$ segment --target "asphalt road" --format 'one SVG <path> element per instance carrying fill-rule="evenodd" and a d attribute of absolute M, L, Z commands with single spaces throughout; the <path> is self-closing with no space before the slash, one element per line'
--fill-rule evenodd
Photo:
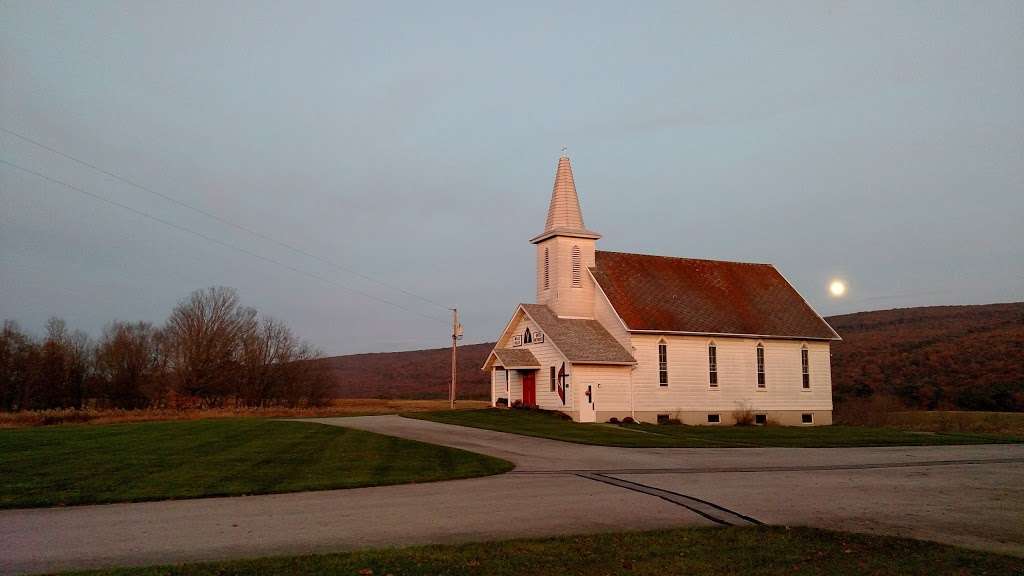
<path fill-rule="evenodd" d="M 763 523 L 810 526 L 909 536 L 1024 556 L 1024 445 L 816 449 L 636 449 L 586 446 L 388 416 L 315 420 L 477 451 L 515 461 L 517 470 L 502 476 L 426 484 L 275 495 L 76 507 L 0 511 L 0 574 L 19 573 L 348 550 L 367 547 L 472 541 L 630 529 Z"/>

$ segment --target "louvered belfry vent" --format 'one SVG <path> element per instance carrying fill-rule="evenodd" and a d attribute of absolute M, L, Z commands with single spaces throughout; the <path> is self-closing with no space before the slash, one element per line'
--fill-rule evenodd
<path fill-rule="evenodd" d="M 572 260 L 571 264 L 572 284 L 575 287 L 580 287 L 582 282 L 581 250 L 578 246 L 573 246 L 571 256 Z"/>

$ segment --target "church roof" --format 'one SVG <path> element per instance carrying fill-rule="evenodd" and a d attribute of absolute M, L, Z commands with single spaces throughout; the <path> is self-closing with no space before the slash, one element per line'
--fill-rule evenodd
<path fill-rule="evenodd" d="M 575 185 L 570 161 L 567 156 L 563 155 L 559 159 L 544 231 L 530 241 L 536 243 L 556 235 L 599 239 L 600 235 L 587 229 L 584 224 L 578 196 Z"/>
<path fill-rule="evenodd" d="M 634 358 L 598 321 L 590 319 L 560 318 L 548 306 L 540 304 L 520 304 L 525 312 L 541 329 L 568 361 L 575 363 L 635 364 Z"/>
<path fill-rule="evenodd" d="M 839 339 L 838 335 L 807 303 L 789 283 L 772 265 L 656 256 L 602 251 L 597 251 L 591 272 L 613 307 L 630 331 L 720 334 L 813 339 Z"/>
<path fill-rule="evenodd" d="M 491 351 L 497 358 L 499 364 L 503 367 L 507 369 L 540 368 L 540 363 L 532 353 L 527 348 L 495 348 Z"/>

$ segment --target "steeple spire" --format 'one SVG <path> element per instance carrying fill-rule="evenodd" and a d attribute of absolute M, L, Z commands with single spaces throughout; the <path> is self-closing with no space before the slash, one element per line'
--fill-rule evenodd
<path fill-rule="evenodd" d="M 531 242 L 536 243 L 553 236 L 568 236 L 599 239 L 600 235 L 587 229 L 584 224 L 578 196 L 575 185 L 570 160 L 563 149 L 563 154 L 559 159 L 544 231 L 539 235 L 533 238 Z"/>

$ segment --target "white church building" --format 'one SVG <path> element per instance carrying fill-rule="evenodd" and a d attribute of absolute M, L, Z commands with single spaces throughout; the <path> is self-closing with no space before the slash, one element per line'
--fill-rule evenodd
<path fill-rule="evenodd" d="M 530 241 L 536 246 L 536 304 L 519 304 L 482 368 L 491 373 L 491 405 L 520 403 L 566 413 L 579 422 L 600 422 L 628 417 L 648 423 L 678 419 L 685 424 L 730 425 L 738 414 L 751 413 L 757 422 L 790 425 L 827 425 L 832 421 L 830 342 L 841 338 L 772 265 L 599 251 L 595 248 L 600 235 L 585 227 L 569 159 L 563 155 L 559 160 L 545 228 Z"/>

